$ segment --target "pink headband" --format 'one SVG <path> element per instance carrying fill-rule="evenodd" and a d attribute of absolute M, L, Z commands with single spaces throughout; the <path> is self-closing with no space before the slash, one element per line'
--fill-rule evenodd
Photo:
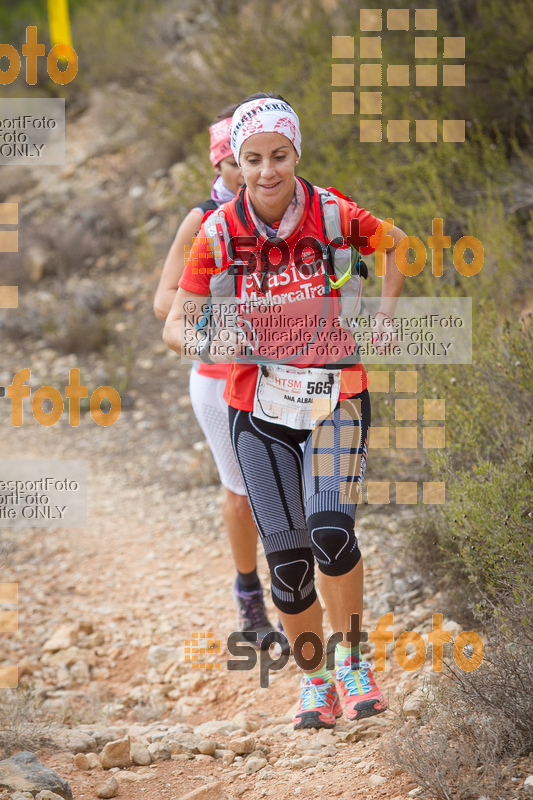
<path fill-rule="evenodd" d="M 210 150 L 209 159 L 214 167 L 221 161 L 232 154 L 230 143 L 230 138 L 231 118 L 225 118 L 210 126 L 209 130 L 210 134 Z"/>
<path fill-rule="evenodd" d="M 231 130 L 231 147 L 235 159 L 239 164 L 239 155 L 242 144 L 249 137 L 257 133 L 272 132 L 280 133 L 291 141 L 299 157 L 301 153 L 301 136 L 298 117 L 292 107 L 283 101 L 270 98 L 262 98 L 247 102 L 237 108 L 233 115 Z"/>

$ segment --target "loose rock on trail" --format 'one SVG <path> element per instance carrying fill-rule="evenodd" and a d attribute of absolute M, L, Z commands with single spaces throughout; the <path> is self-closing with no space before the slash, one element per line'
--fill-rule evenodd
<path fill-rule="evenodd" d="M 150 447 L 144 446 L 145 433 L 126 412 L 115 426 L 84 438 L 83 457 L 87 459 L 89 480 L 88 528 L 29 528 L 13 531 L 14 547 L 1 579 L 19 582 L 19 631 L 5 638 L 6 660 L 21 667 L 21 681 L 30 681 L 44 700 L 42 711 L 54 715 L 50 738 L 58 751 L 43 756 L 46 763 L 69 781 L 75 798 L 105 796 L 111 771 L 119 785 L 118 795 L 130 798 L 179 798 L 202 788 L 197 797 L 262 797 L 325 796 L 351 797 L 363 787 L 375 797 L 404 797 L 414 785 L 405 775 L 392 775 L 380 759 L 380 740 L 392 722 L 391 712 L 356 723 L 340 720 L 334 731 L 294 731 L 290 720 L 298 697 L 298 669 L 291 659 L 283 670 L 271 673 L 269 689 L 259 688 L 259 667 L 247 672 L 227 672 L 227 637 L 235 628 L 235 612 L 231 602 L 232 563 L 221 521 L 222 490 L 215 484 L 175 492 L 173 468 L 160 473 L 157 459 L 164 455 L 177 471 L 182 457 L 163 427 L 150 427 Z M 399 575 L 394 569 L 394 542 L 399 525 L 408 523 L 408 517 L 370 513 L 363 507 L 357 526 L 366 568 L 366 629 L 370 631 L 381 614 L 394 609 L 396 638 L 405 629 L 429 630 L 435 605 L 416 575 Z M 22 451 L 36 458 L 69 458 L 80 431 L 42 429 L 30 419 L 21 428 L 8 430 L 5 457 L 14 458 Z M 428 659 L 424 669 L 409 674 L 398 668 L 391 649 L 385 672 L 375 676 L 394 707 L 397 691 L 412 692 L 408 713 L 418 713 L 417 687 L 434 680 Z M 221 664 L 221 669 L 193 670 L 183 657 L 185 641 L 203 630 L 221 641 L 221 653 L 207 658 Z M 266 561 L 260 552 L 260 576 L 268 587 Z M 270 619 L 276 620 L 275 609 L 268 600 Z"/>

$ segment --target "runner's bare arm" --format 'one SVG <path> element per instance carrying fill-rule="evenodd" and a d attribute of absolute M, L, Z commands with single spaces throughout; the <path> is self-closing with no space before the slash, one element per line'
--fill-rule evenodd
<path fill-rule="evenodd" d="M 191 292 L 182 288 L 178 288 L 166 320 L 163 332 L 163 339 L 169 348 L 188 358 L 196 358 L 195 347 L 201 337 L 195 326 L 203 317 L 209 297 Z"/>
<path fill-rule="evenodd" d="M 382 300 L 379 310 L 393 317 L 397 301 L 401 294 L 405 280 L 405 275 L 397 268 L 395 257 L 395 251 L 398 244 L 406 235 L 400 228 L 394 226 L 386 233 L 393 238 L 393 245 L 385 248 L 385 274 L 382 280 Z"/>
<path fill-rule="evenodd" d="M 163 333 L 163 338 L 168 347 L 186 358 L 198 360 L 206 360 L 199 357 L 196 349 L 197 345 L 204 340 L 209 327 L 197 329 L 196 325 L 204 319 L 210 308 L 210 298 L 179 288 L 177 292 L 171 309 L 167 317 Z M 240 331 L 226 328 L 218 331 L 210 343 L 207 354 L 209 359 L 208 363 L 231 363 L 241 352 L 246 343 L 245 337 Z"/>
<path fill-rule="evenodd" d="M 385 273 L 382 279 L 382 286 L 380 307 L 374 318 L 372 327 L 373 333 L 373 340 L 378 354 L 383 355 L 396 344 L 397 338 L 396 332 L 391 329 L 391 319 L 394 315 L 398 299 L 401 294 L 406 276 L 396 266 L 395 252 L 398 243 L 407 235 L 395 225 L 386 232 L 393 240 L 393 244 L 385 249 Z"/>
<path fill-rule="evenodd" d="M 200 227 L 202 215 L 198 210 L 191 210 L 180 226 L 167 256 L 156 292 L 153 307 L 157 319 L 165 320 L 172 306 L 185 265 L 185 250 L 190 247 Z"/>

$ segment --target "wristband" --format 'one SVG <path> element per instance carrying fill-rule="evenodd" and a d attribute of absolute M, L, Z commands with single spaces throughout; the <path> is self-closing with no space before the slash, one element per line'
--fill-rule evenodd
<path fill-rule="evenodd" d="M 212 361 L 210 357 L 210 345 L 211 343 L 209 337 L 206 337 L 198 342 L 195 349 L 195 352 L 199 359 L 205 364 L 209 365 L 213 365 L 215 362 Z"/>
<path fill-rule="evenodd" d="M 394 320 L 393 319 L 387 312 L 379 311 L 375 313 L 375 317 L 376 316 L 379 314 L 383 315 L 388 318 L 391 322 L 393 324 L 394 324 Z"/>

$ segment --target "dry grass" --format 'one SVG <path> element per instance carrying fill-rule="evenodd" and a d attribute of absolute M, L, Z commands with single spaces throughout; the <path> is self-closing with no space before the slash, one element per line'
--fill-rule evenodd
<path fill-rule="evenodd" d="M 0 751 L 3 758 L 7 758 L 17 751 L 23 750 L 35 752 L 44 747 L 51 745 L 52 720 L 42 712 L 42 701 L 31 686 L 22 686 L 16 689 L 3 690 L 1 694 L 0 707 Z"/>
<path fill-rule="evenodd" d="M 447 672 L 452 681 L 441 693 L 437 702 L 427 706 L 416 720 L 399 717 L 397 727 L 385 744 L 385 756 L 390 763 L 405 770 L 417 780 L 423 790 L 423 796 L 440 800 L 474 800 L 482 796 L 493 798 L 515 797 L 516 787 L 506 783 L 509 761 L 533 753 L 533 644 L 530 624 L 526 623 L 518 636 L 510 638 L 499 632 L 488 642 L 483 663 L 477 670 L 467 673 L 447 664 Z"/>

